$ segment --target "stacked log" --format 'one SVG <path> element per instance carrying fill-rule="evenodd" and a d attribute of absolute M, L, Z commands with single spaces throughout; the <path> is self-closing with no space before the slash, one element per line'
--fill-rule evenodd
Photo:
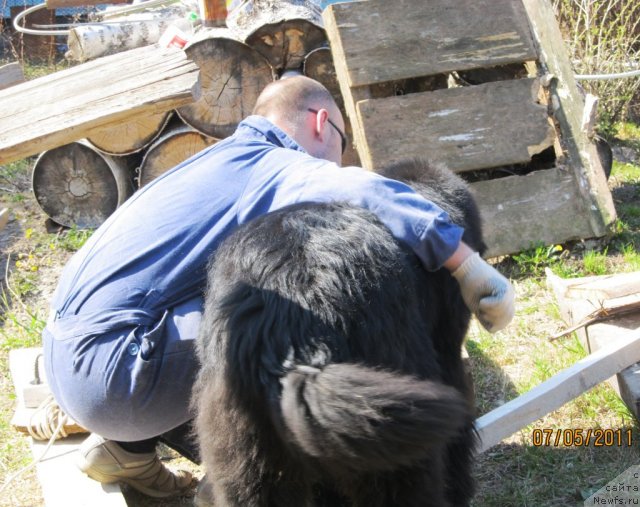
<path fill-rule="evenodd" d="M 279 74 L 287 70 L 300 68 L 306 55 L 314 49 L 326 44 L 326 35 L 323 28 L 321 11 L 316 2 L 305 0 L 244 0 L 241 4 L 230 12 L 227 18 L 227 25 L 239 34 L 239 37 L 265 57 Z"/>
<path fill-rule="evenodd" d="M 142 187 L 205 148 L 215 143 L 217 139 L 209 137 L 186 125 L 178 125 L 170 128 L 156 141 L 147 150 L 141 163 L 138 176 L 139 187 Z"/>
<path fill-rule="evenodd" d="M 232 134 L 240 121 L 252 111 L 258 96 L 267 84 L 273 81 L 273 73 L 268 61 L 249 46 L 240 41 L 231 30 L 222 28 L 204 29 L 185 49 L 187 55 L 199 66 L 202 92 L 201 97 L 195 102 L 178 108 L 177 113 L 184 122 L 208 136 L 221 139 Z"/>
<path fill-rule="evenodd" d="M 117 158 L 102 154 L 90 147 L 87 143 L 80 141 L 44 152 L 38 157 L 33 170 L 32 183 L 36 200 L 45 213 L 54 221 L 65 226 L 76 226 L 80 228 L 94 228 L 106 220 L 110 214 L 133 193 L 133 181 L 131 175 L 131 160 L 126 158 Z"/>
<path fill-rule="evenodd" d="M 172 111 L 162 111 L 141 116 L 131 121 L 123 122 L 111 127 L 94 129 L 87 134 L 86 139 L 94 148 L 106 154 L 119 156 L 130 155 L 138 152 L 149 146 L 162 132 L 172 115 Z"/>

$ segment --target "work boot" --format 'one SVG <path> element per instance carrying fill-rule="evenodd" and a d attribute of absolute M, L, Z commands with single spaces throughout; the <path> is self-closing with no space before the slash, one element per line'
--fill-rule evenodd
<path fill-rule="evenodd" d="M 79 450 L 78 465 L 79 469 L 93 479 L 103 483 L 109 483 L 122 482 L 151 497 L 162 498 L 181 495 L 186 493 L 192 488 L 194 480 L 191 474 L 185 470 L 172 471 L 164 466 L 155 452 L 147 453 L 133 453 L 125 450 L 115 442 L 107 440 L 95 434 L 91 434 L 83 443 Z"/>

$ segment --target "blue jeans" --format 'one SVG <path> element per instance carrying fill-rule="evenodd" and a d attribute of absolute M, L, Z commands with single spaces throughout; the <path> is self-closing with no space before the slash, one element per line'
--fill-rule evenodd
<path fill-rule="evenodd" d="M 61 340 L 55 338 L 55 320 L 50 320 L 43 334 L 46 375 L 53 394 L 63 410 L 82 426 L 110 440 L 132 442 L 157 437 L 183 425 L 193 418 L 190 408 L 190 396 L 198 366 L 195 350 L 195 343 L 202 314 L 203 298 L 198 297 L 169 309 L 155 325 L 125 328 L 99 335 L 77 337 Z"/>

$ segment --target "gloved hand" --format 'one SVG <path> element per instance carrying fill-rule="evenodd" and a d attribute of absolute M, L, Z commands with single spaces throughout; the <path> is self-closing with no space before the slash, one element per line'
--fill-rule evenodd
<path fill-rule="evenodd" d="M 459 283 L 463 298 L 468 308 L 476 315 L 483 326 L 492 333 L 503 329 L 513 319 L 515 308 L 515 291 L 508 280 L 479 256 L 477 252 L 467 257 L 462 263 L 452 274 Z"/>

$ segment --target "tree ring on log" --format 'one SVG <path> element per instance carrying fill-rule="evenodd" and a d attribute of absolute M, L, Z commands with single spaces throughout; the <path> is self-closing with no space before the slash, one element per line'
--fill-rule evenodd
<path fill-rule="evenodd" d="M 207 147 L 219 141 L 205 135 L 188 126 L 184 125 L 167 131 L 149 147 L 141 163 L 139 173 L 139 186 L 142 187 L 151 181 Z"/>
<path fill-rule="evenodd" d="M 265 57 L 278 73 L 291 69 L 299 69 L 302 65 L 306 55 L 313 50 L 325 45 L 327 40 L 324 29 L 305 19 L 293 19 L 260 26 L 245 38 L 245 42 Z"/>
<path fill-rule="evenodd" d="M 80 228 L 96 228 L 101 224 L 131 195 L 133 188 L 128 159 L 111 157 L 92 149 L 86 142 L 75 142 L 42 153 L 38 158 L 33 168 L 32 183 L 35 197 L 42 210 L 55 222 L 68 227 L 76 226 Z"/>
<path fill-rule="evenodd" d="M 186 49 L 187 54 L 200 68 L 201 97 L 195 102 L 178 108 L 177 113 L 184 122 L 207 136 L 220 139 L 230 136 L 235 130 L 239 122 L 251 113 L 259 95 L 268 84 L 273 81 L 273 72 L 267 60 L 256 51 L 247 45 L 234 39 L 230 32 L 217 30 L 213 32 L 229 34 L 221 36 L 216 35 L 193 42 Z"/>

